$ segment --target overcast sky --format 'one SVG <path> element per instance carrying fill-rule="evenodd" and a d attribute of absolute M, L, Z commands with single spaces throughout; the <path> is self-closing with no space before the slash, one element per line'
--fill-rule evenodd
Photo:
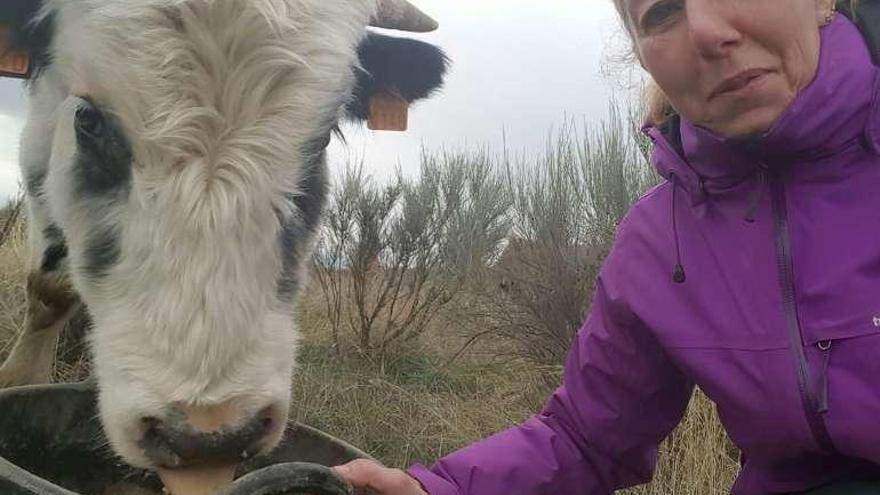
<path fill-rule="evenodd" d="M 440 30 L 419 37 L 443 47 L 454 62 L 444 90 L 434 98 L 416 105 L 410 112 L 409 132 L 403 133 L 376 132 L 349 126 L 344 129 L 348 144 L 333 143 L 330 152 L 331 167 L 337 170 L 352 156 L 363 157 L 367 168 L 378 177 L 389 176 L 398 165 L 409 174 L 418 169 L 418 158 L 422 145 L 430 150 L 470 148 L 487 145 L 495 149 L 501 148 L 503 135 L 514 152 L 535 152 L 542 148 L 549 131 L 568 117 L 578 121 L 597 122 L 607 114 L 611 96 L 625 86 L 618 71 L 615 77 L 602 76 L 609 56 L 620 55 L 620 37 L 611 0 L 414 0 L 440 22 Z M 25 111 L 25 98 L 19 82 L 0 78 L 0 199 L 12 193 L 18 188 L 17 141 Z"/>

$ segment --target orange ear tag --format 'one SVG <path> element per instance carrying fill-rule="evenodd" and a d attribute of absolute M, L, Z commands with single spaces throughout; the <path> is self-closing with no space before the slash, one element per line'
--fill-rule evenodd
<path fill-rule="evenodd" d="M 30 69 L 30 57 L 26 52 L 12 49 L 12 30 L 7 26 L 0 25 L 0 77 L 26 78 Z"/>
<path fill-rule="evenodd" d="M 403 132 L 407 130 L 408 126 L 408 113 L 409 103 L 402 97 L 395 93 L 386 91 L 373 95 L 370 101 L 370 111 L 368 121 L 368 127 L 370 130 Z"/>

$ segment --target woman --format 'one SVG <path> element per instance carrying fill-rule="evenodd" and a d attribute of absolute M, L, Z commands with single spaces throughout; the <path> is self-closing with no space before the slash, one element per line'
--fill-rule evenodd
<path fill-rule="evenodd" d="M 788 494 L 820 489 L 820 493 L 880 493 L 880 453 L 880 71 L 865 40 L 878 40 L 878 0 L 863 0 L 863 33 L 827 0 L 615 0 L 641 61 L 665 96 L 645 130 L 655 143 L 654 164 L 666 182 L 645 195 L 622 221 L 616 243 L 600 274 L 589 319 L 573 344 L 562 384 L 538 417 L 448 456 L 429 469 L 416 465 L 406 474 L 361 461 L 338 469 L 355 486 L 385 495 L 597 495 L 650 480 L 659 444 L 681 420 L 695 384 L 712 398 L 733 441 L 743 450 L 742 469 L 732 493 L 739 495 Z"/>

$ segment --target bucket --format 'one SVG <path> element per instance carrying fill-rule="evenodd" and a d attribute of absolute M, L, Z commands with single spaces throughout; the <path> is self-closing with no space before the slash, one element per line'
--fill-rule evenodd
<path fill-rule="evenodd" d="M 0 392 L 0 495 L 162 495 L 162 484 L 154 473 L 132 468 L 121 461 L 112 453 L 105 439 L 96 408 L 96 392 L 88 383 L 11 388 Z M 228 493 L 236 495 L 259 493 L 283 495 L 296 493 L 339 494 L 350 492 L 348 487 L 324 466 L 331 466 L 370 456 L 350 445 L 325 433 L 301 424 L 291 422 L 281 443 L 270 455 L 256 457 L 239 466 L 236 485 Z M 277 487 L 286 480 L 302 484 L 305 492 Z M 269 489 L 268 483 L 274 483 L 275 488 Z"/>

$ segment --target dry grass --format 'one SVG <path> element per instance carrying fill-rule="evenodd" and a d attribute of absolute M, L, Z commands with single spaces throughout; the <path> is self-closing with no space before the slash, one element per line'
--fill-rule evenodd
<path fill-rule="evenodd" d="M 27 268 L 27 255 L 26 230 L 24 222 L 20 219 L 0 236 L 0 293 L 0 360 L 5 359 L 15 341 L 16 336 L 22 331 L 25 315 L 25 280 Z M 79 381 L 88 377 L 88 356 L 85 350 L 82 335 L 88 320 L 83 310 L 71 320 L 59 343 L 58 352 L 59 358 L 54 365 L 53 376 L 56 381 Z"/>
<path fill-rule="evenodd" d="M 661 448 L 660 461 L 652 484 L 621 492 L 630 495 L 717 495 L 728 494 L 739 468 L 737 454 L 729 442 L 726 434 L 717 417 L 714 405 L 699 390 L 692 400 L 685 418 L 679 427 Z"/>
<path fill-rule="evenodd" d="M 317 427 L 357 445 L 390 465 L 403 467 L 415 462 L 426 462 L 520 421 L 539 409 L 548 392 L 547 376 L 558 376 L 558 368 L 539 369 L 520 360 L 501 361 L 497 356 L 504 353 L 495 342 L 478 342 L 450 363 L 450 358 L 462 347 L 464 331 L 451 333 L 449 321 L 439 321 L 420 344 L 397 352 L 383 363 L 370 363 L 351 356 L 340 361 L 333 351 L 322 303 L 315 297 L 319 291 L 314 287 L 303 305 L 302 318 L 305 335 L 294 391 L 295 405 L 294 418 Z M 697 395 L 682 426 L 665 445 L 654 484 L 624 492 L 630 495 L 654 494 L 675 495 L 727 493 L 738 468 L 712 406 L 703 396 Z M 0 358 L 5 357 L 23 319 L 25 250 L 23 229 L 19 225 L 0 249 Z M 87 369 L 87 362 L 73 356 L 56 369 L 56 376 L 66 379 L 82 377 Z"/>
<path fill-rule="evenodd" d="M 15 337 L 21 330 L 25 314 L 25 283 L 27 251 L 25 242 L 26 234 L 23 222 L 18 222 L 15 226 L 9 230 L 8 236 L 0 249 L 0 358 L 5 358 L 14 342 Z"/>

